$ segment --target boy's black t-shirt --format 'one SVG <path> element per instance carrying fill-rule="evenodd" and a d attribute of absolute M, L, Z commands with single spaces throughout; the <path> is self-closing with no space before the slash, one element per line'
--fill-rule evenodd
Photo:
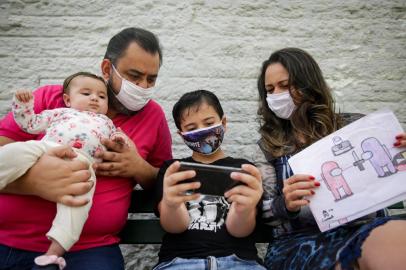
<path fill-rule="evenodd" d="M 220 196 L 202 195 L 198 200 L 185 203 L 191 219 L 188 229 L 185 232 L 177 234 L 165 233 L 159 254 L 159 263 L 172 260 L 177 257 L 186 258 L 205 258 L 209 256 L 222 257 L 234 254 L 243 259 L 261 261 L 257 255 L 253 234 L 242 238 L 236 238 L 228 233 L 225 223 L 230 205 L 224 196 Z M 163 183 L 164 175 L 167 169 L 175 160 L 168 160 L 162 166 L 158 174 L 157 185 L 155 191 L 155 210 L 161 200 L 163 195 Z M 252 163 L 244 159 L 236 159 L 229 157 L 225 157 L 210 164 L 214 165 L 236 167 L 240 168 L 242 164 Z M 198 163 L 190 157 L 183 159 L 176 160 Z M 154 212 L 159 216 L 158 210 Z"/>

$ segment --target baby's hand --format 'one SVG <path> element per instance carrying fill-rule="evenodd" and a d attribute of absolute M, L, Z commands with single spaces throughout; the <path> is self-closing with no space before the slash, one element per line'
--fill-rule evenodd
<path fill-rule="evenodd" d="M 122 146 L 128 146 L 128 137 L 123 133 L 118 131 L 118 132 L 113 133 L 110 137 L 110 141 L 111 140 L 118 144 Z"/>
<path fill-rule="evenodd" d="M 17 90 L 15 94 L 16 99 L 20 102 L 27 103 L 34 98 L 31 91 L 29 90 Z"/>

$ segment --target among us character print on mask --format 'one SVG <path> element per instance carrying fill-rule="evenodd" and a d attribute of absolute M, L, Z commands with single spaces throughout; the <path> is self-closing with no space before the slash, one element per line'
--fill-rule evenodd
<path fill-rule="evenodd" d="M 220 124 L 205 128 L 180 133 L 185 143 L 190 149 L 194 151 L 202 154 L 207 155 L 211 154 L 218 150 L 223 140 L 225 129 L 224 131 L 224 127 L 221 122 Z"/>

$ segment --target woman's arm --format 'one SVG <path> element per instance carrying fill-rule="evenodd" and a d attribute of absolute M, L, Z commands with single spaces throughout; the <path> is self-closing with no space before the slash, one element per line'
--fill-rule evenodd
<path fill-rule="evenodd" d="M 300 197 L 303 195 L 297 196 L 298 192 L 292 189 L 299 186 L 297 185 L 291 186 L 287 189 L 278 190 L 275 169 L 266 159 L 262 151 L 258 145 L 257 149 L 254 153 L 253 160 L 260 171 L 263 179 L 264 193 L 262 200 L 262 218 L 264 222 L 272 226 L 276 226 L 280 224 L 284 221 L 298 217 L 300 211 L 300 207 L 297 207 L 297 202 L 302 206 L 310 203 Z M 299 194 L 306 194 L 312 195 L 311 189 L 315 187 L 314 181 L 310 181 L 309 176 L 291 176 L 300 182 L 305 182 L 304 186 L 300 188 L 305 188 L 306 190 L 299 191 Z M 287 178 L 281 185 L 285 187 L 288 180 Z M 293 201 L 294 207 L 291 206 Z"/>

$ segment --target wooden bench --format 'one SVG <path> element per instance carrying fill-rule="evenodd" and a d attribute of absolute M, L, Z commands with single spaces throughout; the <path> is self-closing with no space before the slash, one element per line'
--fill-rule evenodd
<path fill-rule="evenodd" d="M 124 228 L 120 234 L 121 238 L 121 244 L 161 244 L 164 232 L 160 225 L 158 217 L 157 219 L 153 212 L 153 193 L 141 190 L 135 190 L 132 195 L 132 201 L 129 210 L 130 216 Z M 272 239 L 269 228 L 265 225 L 259 225 L 255 231 L 256 243 L 269 243 Z M 402 201 L 388 208 L 394 210 L 401 210 L 406 208 Z M 404 211 L 402 214 L 398 215 L 406 219 L 406 214 Z"/>
<path fill-rule="evenodd" d="M 153 212 L 153 195 L 151 192 L 140 190 L 135 190 L 132 195 L 132 201 L 129 210 L 129 214 L 133 214 L 132 218 L 131 215 L 130 216 L 124 228 L 120 234 L 121 240 L 121 244 L 161 244 L 164 232 L 160 225 L 158 217 L 157 219 Z M 270 229 L 263 225 L 257 226 L 255 234 L 257 243 L 268 243 L 271 239 Z"/>

